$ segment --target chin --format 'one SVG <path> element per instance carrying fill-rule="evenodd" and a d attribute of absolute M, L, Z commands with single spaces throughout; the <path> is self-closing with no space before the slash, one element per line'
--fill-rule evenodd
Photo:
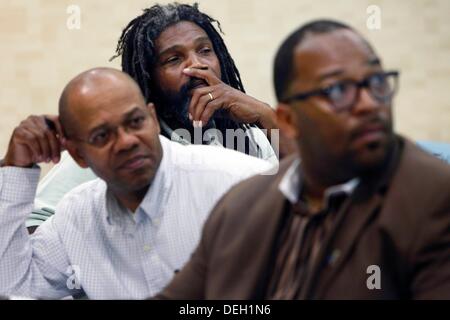
<path fill-rule="evenodd" d="M 137 184 L 138 183 L 132 185 L 129 191 L 135 193 L 145 191 L 145 194 L 150 185 L 150 181 L 144 181 L 144 182 Z"/>
<path fill-rule="evenodd" d="M 148 170 L 148 171 L 137 176 L 135 176 L 131 179 L 127 180 L 133 182 L 128 184 L 133 190 L 139 190 L 148 186 L 153 180 L 155 175 L 153 171 L 154 170 Z"/>
<path fill-rule="evenodd" d="M 145 191 L 146 194 L 147 190 L 151 183 L 151 179 L 140 179 L 138 180 L 133 180 L 132 182 L 128 181 L 123 181 L 119 183 L 116 183 L 123 192 L 128 193 L 139 193 Z"/>
<path fill-rule="evenodd" d="M 378 143 L 380 144 L 370 144 L 366 146 L 361 150 L 360 149 L 358 153 L 354 159 L 354 164 L 360 174 L 368 173 L 378 169 L 384 165 L 388 154 L 388 144 Z"/>
<path fill-rule="evenodd" d="M 154 170 L 147 168 L 145 170 L 141 169 L 142 170 L 137 170 L 129 174 L 123 175 L 115 179 L 114 185 L 118 188 L 123 190 L 127 192 L 135 192 L 140 191 L 148 187 L 153 179 L 155 175 Z"/>

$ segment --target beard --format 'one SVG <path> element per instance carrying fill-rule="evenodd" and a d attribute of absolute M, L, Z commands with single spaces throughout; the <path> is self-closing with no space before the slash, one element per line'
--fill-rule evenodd
<path fill-rule="evenodd" d="M 191 76 L 188 81 L 182 86 L 178 92 L 168 90 L 160 89 L 158 96 L 160 112 L 161 118 L 169 120 L 173 120 L 184 128 L 190 130 L 194 129 L 192 121 L 189 118 L 189 107 L 192 97 L 190 92 L 198 85 L 199 81 L 205 81 Z M 220 109 L 215 111 L 211 118 L 208 121 L 205 125 L 204 123 L 202 129 L 205 131 L 214 127 L 215 129 L 214 120 L 220 118 L 228 118 L 227 111 Z M 177 129 L 176 127 L 171 129 Z"/>

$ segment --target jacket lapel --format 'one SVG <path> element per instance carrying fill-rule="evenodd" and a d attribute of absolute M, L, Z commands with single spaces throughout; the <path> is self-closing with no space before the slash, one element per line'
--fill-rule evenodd
<path fill-rule="evenodd" d="M 274 247 L 276 244 L 278 231 L 283 220 L 284 206 L 286 202 L 284 198 L 278 190 L 277 196 L 273 191 L 267 199 L 264 219 L 260 219 L 261 225 L 255 225 L 255 232 L 253 232 L 249 241 L 251 243 L 258 243 L 258 245 L 254 255 L 250 263 L 245 268 L 251 272 L 247 272 L 248 278 L 248 287 L 246 288 L 247 292 L 244 296 L 255 298 L 264 298 L 260 296 L 264 294 L 264 292 L 266 283 L 267 273 L 268 272 Z"/>
<path fill-rule="evenodd" d="M 350 258 L 352 250 L 358 242 L 357 240 L 363 231 L 365 227 L 379 211 L 382 203 L 382 196 L 377 194 L 364 201 L 359 201 L 355 202 L 350 199 L 343 205 L 337 216 L 337 220 L 332 230 L 329 235 L 324 241 L 322 249 L 316 262 L 312 269 L 313 270 L 310 278 L 311 282 L 307 288 L 307 299 L 319 299 L 324 289 L 326 289 L 336 274 L 345 263 Z M 321 272 L 328 267 L 330 272 Z"/>
<path fill-rule="evenodd" d="M 246 260 L 245 269 L 245 279 L 239 286 L 242 297 L 253 299 L 263 298 L 265 287 L 274 246 L 276 245 L 278 231 L 283 220 L 283 215 L 286 202 L 286 199 L 279 189 L 279 185 L 287 170 L 295 159 L 289 157 L 285 162 L 285 164 L 271 184 L 268 186 L 267 191 L 263 193 L 264 198 L 251 209 L 256 218 L 252 227 L 253 231 L 248 233 L 245 240 L 247 247 L 255 248 L 254 250 Z"/>

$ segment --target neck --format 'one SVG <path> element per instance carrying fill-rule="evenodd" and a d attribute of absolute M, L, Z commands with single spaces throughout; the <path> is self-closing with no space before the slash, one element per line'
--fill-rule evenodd
<path fill-rule="evenodd" d="M 303 196 L 313 201 L 322 203 L 323 201 L 325 190 L 333 186 L 344 183 L 352 178 L 354 174 L 342 168 L 336 168 L 331 164 L 327 165 L 323 165 L 323 162 L 310 161 L 306 158 L 302 160 L 302 171 L 303 189 L 302 187 Z M 320 163 L 320 165 L 316 164 Z"/>
<path fill-rule="evenodd" d="M 148 190 L 149 186 L 146 186 L 146 187 L 140 190 L 131 192 L 126 192 L 113 190 L 112 192 L 119 202 L 120 204 L 134 213 L 141 203 L 145 196 Z"/>

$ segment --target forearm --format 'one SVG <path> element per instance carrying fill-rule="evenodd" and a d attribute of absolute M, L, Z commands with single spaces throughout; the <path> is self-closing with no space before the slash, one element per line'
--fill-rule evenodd
<path fill-rule="evenodd" d="M 12 167 L 2 167 L 0 170 L 0 253 L 3 256 L 11 242 L 20 236 L 20 230 L 26 231 L 24 222 L 33 208 L 34 197 L 40 174 L 40 170 L 37 168 L 28 169 Z"/>
<path fill-rule="evenodd" d="M 12 167 L 2 167 L 0 170 L 0 267 L 0 290 L 4 291 L 11 290 L 21 276 L 21 267 L 24 261 L 31 259 L 31 254 L 28 235 L 25 226 L 25 221 L 33 206 L 34 196 L 39 178 L 40 169 L 27 169 Z"/>
<path fill-rule="evenodd" d="M 45 275 L 41 270 L 43 263 L 38 255 L 34 253 L 33 246 L 25 226 L 25 221 L 32 209 L 34 204 L 34 197 L 39 178 L 40 172 L 38 168 L 27 169 L 12 167 L 2 167 L 0 170 L 0 294 L 13 294 L 26 296 L 43 297 L 49 297 L 56 296 L 51 292 L 52 286 L 47 281 Z M 45 247 L 45 242 L 40 245 Z"/>

